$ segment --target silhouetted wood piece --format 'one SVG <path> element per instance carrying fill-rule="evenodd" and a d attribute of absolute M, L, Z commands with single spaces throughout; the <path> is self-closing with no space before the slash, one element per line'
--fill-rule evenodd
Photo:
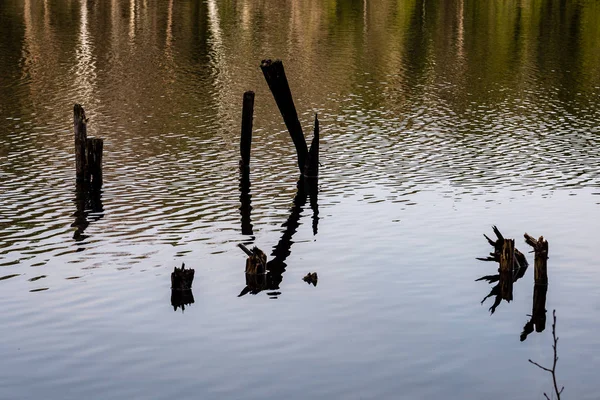
<path fill-rule="evenodd" d="M 185 311 L 185 307 L 194 303 L 194 299 L 193 295 L 192 290 L 171 290 L 171 304 L 176 312 L 179 307 L 180 307 L 183 313 Z"/>
<path fill-rule="evenodd" d="M 246 274 L 266 274 L 266 269 L 267 259 L 266 255 L 263 251 L 256 247 L 250 250 L 242 244 L 237 244 L 248 256 L 246 262 L 246 266 L 245 270 Z"/>
<path fill-rule="evenodd" d="M 103 143 L 103 139 L 95 138 L 88 138 L 86 141 L 86 159 L 87 163 L 86 170 L 86 181 L 90 181 L 93 188 L 98 189 L 102 187 L 103 180 L 102 173 L 102 163 Z"/>
<path fill-rule="evenodd" d="M 547 284 L 548 282 L 547 270 L 548 248 L 548 242 L 541 236 L 536 240 L 531 236 L 526 233 L 524 235 L 526 243 L 533 247 L 535 253 L 534 266 L 534 278 L 536 284 Z"/>
<path fill-rule="evenodd" d="M 500 257 L 500 291 L 501 297 L 509 302 L 513 299 L 513 273 L 515 261 L 514 243 L 514 239 L 504 239 L 503 248 Z"/>
<path fill-rule="evenodd" d="M 306 142 L 293 100 L 282 62 L 281 60 L 263 60 L 261 63 L 261 69 L 272 93 L 292 139 L 296 148 L 298 159 L 298 164 L 301 174 L 304 173 L 308 152 Z"/>
<path fill-rule="evenodd" d="M 252 135 L 253 113 L 255 93 L 252 91 L 246 91 L 243 96 L 243 103 L 242 118 L 241 133 L 240 152 L 241 156 L 240 167 L 249 167 L 250 161 L 251 147 Z"/>
<path fill-rule="evenodd" d="M 317 273 L 315 272 L 313 273 L 308 273 L 303 279 L 303 281 L 307 282 L 308 284 L 312 284 L 313 286 L 317 286 L 318 278 Z"/>
<path fill-rule="evenodd" d="M 172 290 L 191 290 L 195 272 L 195 269 L 185 269 L 185 264 L 182 264 L 182 267 L 180 268 L 175 267 L 173 272 L 171 275 Z"/>
<path fill-rule="evenodd" d="M 315 178 L 318 176 L 319 158 L 319 123 L 317 115 L 315 114 L 314 130 L 314 134 L 309 153 L 308 152 L 308 157 L 304 172 L 304 175 L 309 178 Z"/>
<path fill-rule="evenodd" d="M 76 181 L 84 181 L 86 177 L 86 151 L 87 129 L 86 127 L 87 121 L 83 107 L 78 104 L 74 104 L 74 139 L 76 162 Z"/>

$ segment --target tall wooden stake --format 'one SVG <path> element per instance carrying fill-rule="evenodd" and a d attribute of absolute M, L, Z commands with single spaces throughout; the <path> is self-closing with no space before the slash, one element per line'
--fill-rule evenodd
<path fill-rule="evenodd" d="M 314 134 L 307 160 L 304 170 L 304 176 L 310 178 L 314 178 L 318 176 L 319 158 L 319 124 L 318 117 L 315 113 Z"/>
<path fill-rule="evenodd" d="M 91 182 L 92 188 L 97 189 L 101 188 L 103 182 L 102 171 L 102 161 L 103 143 L 103 139 L 97 138 L 88 138 L 86 142 L 86 156 L 87 164 L 86 173 L 87 175 L 86 180 Z"/>
<path fill-rule="evenodd" d="M 249 167 L 250 162 L 251 146 L 252 136 L 253 114 L 255 92 L 251 91 L 246 91 L 243 96 L 242 124 L 241 129 L 241 133 L 240 152 L 241 156 L 240 167 Z"/>
<path fill-rule="evenodd" d="M 504 239 L 502 250 L 500 256 L 500 287 L 501 297 L 507 301 L 511 301 L 513 297 L 513 277 L 515 254 L 514 239 Z"/>

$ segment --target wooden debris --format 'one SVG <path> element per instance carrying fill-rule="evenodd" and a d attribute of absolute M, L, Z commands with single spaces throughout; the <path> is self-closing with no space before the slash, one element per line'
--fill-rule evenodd
<path fill-rule="evenodd" d="M 286 126 L 296 148 L 298 159 L 298 164 L 301 174 L 304 173 L 308 152 L 306 142 L 293 100 L 283 65 L 281 60 L 272 61 L 268 59 L 261 62 L 261 69 L 277 104 Z"/>
<path fill-rule="evenodd" d="M 548 243 L 542 235 L 536 240 L 531 236 L 526 233 L 524 235 L 527 244 L 533 247 L 535 253 L 534 266 L 534 278 L 536 284 L 547 284 L 548 282 L 547 270 L 548 248 Z"/>
<path fill-rule="evenodd" d="M 76 162 L 76 181 L 85 181 L 86 155 L 86 151 L 87 129 L 86 125 L 88 120 L 85 115 L 85 111 L 81 105 L 75 103 L 74 108 L 74 138 Z"/>
<path fill-rule="evenodd" d="M 248 168 L 250 163 L 251 146 L 252 136 L 253 114 L 255 93 L 252 91 L 246 91 L 243 96 L 243 101 L 242 120 L 241 131 L 240 152 L 241 156 L 240 165 L 241 168 Z"/>
<path fill-rule="evenodd" d="M 314 134 L 307 160 L 306 164 L 304 168 L 304 176 L 308 178 L 315 178 L 318 176 L 319 158 L 319 124 L 318 117 L 315 113 L 314 130 Z"/>
<path fill-rule="evenodd" d="M 302 279 L 309 284 L 312 284 L 313 286 L 317 286 L 318 278 L 317 273 L 315 272 L 313 273 L 309 273 Z"/>
<path fill-rule="evenodd" d="M 261 250 L 255 246 L 251 251 L 243 244 L 238 245 L 248 256 L 246 262 L 246 266 L 245 270 L 246 274 L 254 274 L 252 275 L 265 274 L 266 272 L 267 258 L 265 253 Z"/>
<path fill-rule="evenodd" d="M 185 269 L 185 265 L 183 262 L 181 268 L 175 267 L 173 272 L 171 275 L 171 280 L 172 286 L 170 287 L 174 290 L 191 290 L 195 271 L 194 269 Z"/>
<path fill-rule="evenodd" d="M 176 312 L 179 307 L 184 313 L 185 307 L 190 305 L 194 303 L 194 299 L 193 294 L 191 289 L 189 290 L 171 290 L 171 304 Z"/>

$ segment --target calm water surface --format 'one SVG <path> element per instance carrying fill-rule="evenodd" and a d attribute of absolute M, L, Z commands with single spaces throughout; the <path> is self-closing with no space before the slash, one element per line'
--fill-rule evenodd
<path fill-rule="evenodd" d="M 532 310 L 533 268 L 514 284 L 514 300 L 489 314 L 488 284 L 474 280 L 497 271 L 495 265 L 474 260 L 491 250 L 481 235 L 495 223 L 534 262 L 522 234 L 544 235 L 550 243 L 548 310 L 557 309 L 559 341 L 558 379 L 569 399 L 598 399 L 600 358 L 600 282 L 597 229 L 600 212 L 600 3 L 593 1 L 512 0 L 502 2 L 399 0 L 363 1 L 185 0 L 5 0 L 0 3 L 0 399 L 164 399 L 171 398 L 240 399 L 361 399 L 382 398 L 533 399 L 552 389 L 549 375 L 527 363 L 528 358 L 551 365 L 550 313 L 546 330 L 519 342 L 519 335 Z M 263 58 L 283 58 L 302 126 L 310 140 L 315 112 L 321 120 L 321 168 L 318 199 L 294 205 L 297 175 L 295 150 L 258 66 Z M 75 191 L 72 116 L 74 102 L 83 103 L 89 118 L 88 135 L 104 137 L 104 186 L 100 197 L 86 203 Z M 238 169 L 241 102 L 244 90 L 256 91 L 251 173 L 251 231 L 242 228 Z M 286 262 L 273 290 L 237 297 L 246 285 L 240 242 L 260 247 L 270 255 L 278 243 Z M 173 312 L 169 273 L 183 262 L 196 270 L 193 304 Z M 314 270 L 320 275 L 317 287 L 307 285 L 301 277 Z"/>

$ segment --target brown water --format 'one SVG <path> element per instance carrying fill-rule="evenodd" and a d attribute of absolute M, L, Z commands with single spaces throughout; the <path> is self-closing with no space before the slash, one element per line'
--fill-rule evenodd
<path fill-rule="evenodd" d="M 533 399 L 552 389 L 549 375 L 527 363 L 529 357 L 549 366 L 552 357 L 549 313 L 546 331 L 518 340 L 532 307 L 533 271 L 514 284 L 514 300 L 489 316 L 490 301 L 479 303 L 491 288 L 475 279 L 495 272 L 495 265 L 474 260 L 491 250 L 481 235 L 494 223 L 526 253 L 521 234 L 544 235 L 550 242 L 548 310 L 557 309 L 559 342 L 558 378 L 568 399 L 597 399 L 600 362 L 600 279 L 596 232 L 600 209 L 600 3 L 593 1 L 379 1 L 169 0 L 91 1 L 5 0 L 0 3 L 0 306 L 0 399 L 249 398 L 444 398 Z M 262 58 L 282 58 L 307 138 L 316 112 L 321 120 L 321 165 L 317 203 L 295 204 L 297 172 L 295 150 L 258 66 Z M 104 189 L 94 204 L 83 204 L 75 191 L 72 116 L 74 102 L 82 103 L 90 120 L 88 134 L 104 138 Z M 242 234 L 238 164 L 242 93 L 256 90 L 251 172 L 251 235 Z M 244 255 L 236 246 L 240 242 L 259 246 L 269 255 L 281 243 L 286 263 L 273 290 L 237 297 L 245 286 Z M 172 312 L 169 273 L 183 262 L 196 270 L 193 305 Z M 301 277 L 315 270 L 320 275 L 317 287 L 307 285 Z"/>

